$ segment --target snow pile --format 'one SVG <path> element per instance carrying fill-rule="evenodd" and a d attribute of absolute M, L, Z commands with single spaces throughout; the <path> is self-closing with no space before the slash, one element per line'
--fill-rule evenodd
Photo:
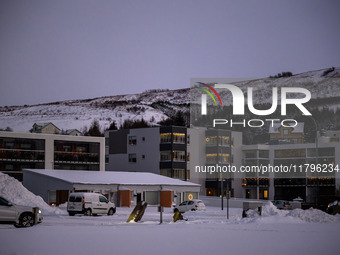
<path fill-rule="evenodd" d="M 275 207 L 271 202 L 269 202 L 262 207 L 262 216 L 258 216 L 257 210 L 250 210 L 247 212 L 247 216 L 252 219 L 251 222 L 255 221 L 259 223 L 283 222 L 292 223 L 304 222 L 317 223 L 327 223 L 338 222 L 340 218 L 328 214 L 320 210 L 311 208 L 307 210 L 298 209 L 290 210 L 280 210 Z M 249 219 L 244 221 L 249 222 Z"/>
<path fill-rule="evenodd" d="M 311 208 L 312 209 L 305 210 L 299 209 L 295 209 L 289 212 L 287 215 L 299 218 L 306 222 L 321 223 L 325 223 L 336 222 L 338 221 L 337 217 L 335 217 L 320 210 Z"/>
<path fill-rule="evenodd" d="M 44 215 L 59 214 L 64 214 L 64 212 L 58 208 L 52 207 L 45 203 L 43 199 L 39 196 L 35 195 L 24 187 L 19 181 L 14 178 L 9 176 L 6 174 L 0 173 L 0 195 L 11 202 L 18 205 L 22 205 L 35 207 L 39 207 L 42 211 Z"/>

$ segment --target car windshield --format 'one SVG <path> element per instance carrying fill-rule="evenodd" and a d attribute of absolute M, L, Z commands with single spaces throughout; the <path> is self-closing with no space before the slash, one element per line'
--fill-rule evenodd
<path fill-rule="evenodd" d="M 6 207 L 9 203 L 10 202 L 5 199 L 1 197 L 0 198 L 0 205 L 6 205 Z"/>

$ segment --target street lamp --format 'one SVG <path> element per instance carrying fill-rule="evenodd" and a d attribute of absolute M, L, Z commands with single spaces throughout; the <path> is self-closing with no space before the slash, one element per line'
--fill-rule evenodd
<path fill-rule="evenodd" d="M 319 148 L 318 143 L 318 135 L 317 130 L 318 132 L 318 126 L 316 120 L 311 116 L 304 115 L 304 116 L 309 117 L 313 121 L 315 128 L 315 137 L 316 155 L 316 162 L 315 169 L 317 169 L 319 155 L 318 148 Z M 316 171 L 315 170 L 316 174 L 316 186 L 317 184 L 316 197 L 315 201 L 316 203 L 316 208 L 318 208 L 319 189 L 319 183 L 318 172 Z"/>

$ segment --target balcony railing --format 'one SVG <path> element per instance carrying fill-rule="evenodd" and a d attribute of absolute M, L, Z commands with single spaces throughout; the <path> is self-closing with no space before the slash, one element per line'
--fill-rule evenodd
<path fill-rule="evenodd" d="M 25 161 L 32 162 L 30 161 L 40 162 L 45 160 L 45 153 L 44 151 L 30 150 L 7 149 L 0 149 L 0 160 L 7 161 Z"/>
<path fill-rule="evenodd" d="M 86 153 L 68 152 L 55 152 L 54 157 L 55 162 L 58 163 L 64 162 L 75 163 L 90 163 L 88 164 L 94 163 L 98 163 L 99 161 L 99 154 L 95 153 Z"/>

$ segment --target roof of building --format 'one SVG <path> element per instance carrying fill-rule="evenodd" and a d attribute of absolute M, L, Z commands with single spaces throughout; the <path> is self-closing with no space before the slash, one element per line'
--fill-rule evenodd
<path fill-rule="evenodd" d="M 58 170 L 36 169 L 24 169 L 23 171 L 30 172 L 46 176 L 65 181 L 70 183 L 85 184 L 110 184 L 133 185 L 158 185 L 181 186 L 192 186 L 199 187 L 199 184 L 179 180 L 152 173 L 144 172 L 127 172 L 105 171 L 89 171 L 67 170 Z"/>
<path fill-rule="evenodd" d="M 70 134 L 75 131 L 78 133 L 82 133 L 77 129 L 69 129 L 65 131 L 65 134 L 69 135 Z"/>
<path fill-rule="evenodd" d="M 35 122 L 33 126 L 36 126 L 40 128 L 41 129 L 42 129 L 50 124 L 54 126 L 59 129 L 56 125 L 51 122 L 42 123 L 38 122 L 36 124 Z"/>
<path fill-rule="evenodd" d="M 299 122 L 294 128 L 293 124 L 285 124 L 293 129 L 292 132 L 293 133 L 303 133 L 304 131 L 304 124 L 303 122 Z M 280 133 L 280 131 L 279 129 L 284 126 L 282 126 L 281 123 L 274 123 L 274 125 L 270 125 L 269 132 L 270 134 L 279 133 Z"/>

